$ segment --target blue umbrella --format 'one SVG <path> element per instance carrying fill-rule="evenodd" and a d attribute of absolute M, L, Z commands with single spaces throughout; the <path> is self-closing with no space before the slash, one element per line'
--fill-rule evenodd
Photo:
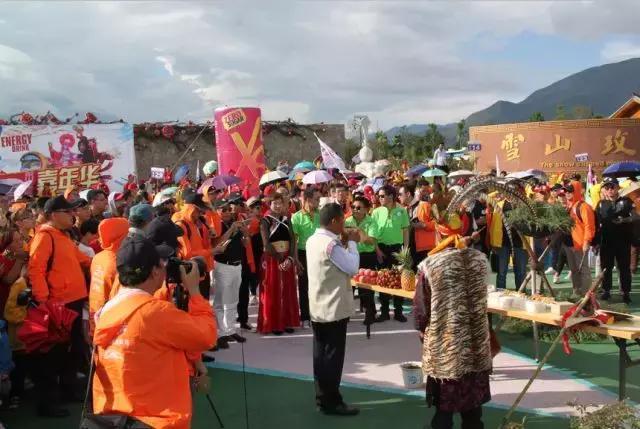
<path fill-rule="evenodd" d="M 223 189 L 230 186 L 240 183 L 242 179 L 236 176 L 226 175 L 220 175 L 212 178 L 212 185 L 217 189 Z"/>
<path fill-rule="evenodd" d="M 185 164 L 186 165 L 182 165 L 175 170 L 174 172 L 173 179 L 174 183 L 177 183 L 181 181 L 189 172 L 189 166 Z"/>
<path fill-rule="evenodd" d="M 634 161 L 623 161 L 611 165 L 604 170 L 603 176 L 616 177 L 631 177 L 640 176 L 640 162 Z"/>
<path fill-rule="evenodd" d="M 426 177 L 426 178 L 430 177 L 445 176 L 448 174 L 446 172 L 437 168 L 433 168 L 433 169 L 426 170 L 422 175 L 422 177 Z"/>
<path fill-rule="evenodd" d="M 430 168 L 429 167 L 423 164 L 419 164 L 415 166 L 410 168 L 405 174 L 407 177 L 417 176 L 421 175 L 426 171 Z"/>
<path fill-rule="evenodd" d="M 316 167 L 312 162 L 308 161 L 302 161 L 298 163 L 293 167 L 294 171 L 298 170 L 302 170 L 306 169 L 308 171 L 314 170 L 317 168 Z"/>

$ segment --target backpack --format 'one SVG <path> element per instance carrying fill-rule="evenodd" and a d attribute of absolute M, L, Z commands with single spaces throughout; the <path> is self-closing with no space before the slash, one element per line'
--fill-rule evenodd
<path fill-rule="evenodd" d="M 596 219 L 595 226 L 595 230 L 594 237 L 590 245 L 599 245 L 601 242 L 601 224 L 597 220 L 596 212 L 594 216 Z M 583 201 L 580 201 L 575 207 L 575 211 L 576 217 L 581 221 L 579 222 L 584 223 L 581 214 L 581 208 L 583 204 L 587 204 Z M 600 201 L 596 207 L 596 211 L 600 204 Z"/>

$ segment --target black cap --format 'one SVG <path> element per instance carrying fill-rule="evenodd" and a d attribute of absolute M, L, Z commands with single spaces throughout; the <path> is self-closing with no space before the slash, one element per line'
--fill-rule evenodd
<path fill-rule="evenodd" d="M 87 200 L 82 198 L 78 198 L 71 203 L 75 205 L 76 205 L 77 208 L 85 207 L 89 205 L 88 201 Z"/>
<path fill-rule="evenodd" d="M 241 193 L 237 192 L 235 193 L 231 193 L 227 198 L 230 204 L 241 204 L 245 202 L 246 201 L 242 195 Z"/>
<path fill-rule="evenodd" d="M 184 236 L 184 230 L 178 225 L 172 222 L 171 220 L 164 217 L 155 217 L 146 228 L 147 237 L 156 245 L 165 244 L 175 249 L 179 247 L 178 237 Z"/>
<path fill-rule="evenodd" d="M 124 239 L 116 255 L 116 265 L 120 280 L 123 285 L 127 286 L 139 284 L 147 280 L 153 268 L 159 265 L 161 259 L 167 259 L 174 254 L 174 250 L 170 247 L 166 245 L 155 246 L 152 241 L 143 236 L 138 234 L 134 234 Z"/>
<path fill-rule="evenodd" d="M 216 200 L 213 204 L 213 206 L 215 209 L 219 209 L 221 208 L 229 205 L 230 204 L 229 200 L 222 198 L 224 199 L 220 199 Z"/>
<path fill-rule="evenodd" d="M 618 184 L 618 180 L 612 177 L 604 177 L 602 181 L 602 186 L 610 185 L 614 185 L 617 186 Z"/>
<path fill-rule="evenodd" d="M 557 183 L 555 184 L 551 187 L 551 190 L 556 191 L 563 189 L 563 186 L 561 184 Z"/>
<path fill-rule="evenodd" d="M 182 196 L 185 203 L 188 204 L 192 204 L 203 210 L 209 210 L 210 208 L 203 200 L 202 194 L 197 194 L 193 189 L 188 189 L 184 191 Z"/>
<path fill-rule="evenodd" d="M 570 193 L 574 193 L 574 189 L 573 185 L 570 184 L 565 186 L 564 187 L 565 192 Z"/>
<path fill-rule="evenodd" d="M 44 213 L 50 213 L 63 210 L 71 210 L 79 207 L 77 199 L 73 203 L 68 202 L 64 196 L 61 195 L 50 199 L 44 204 Z"/>

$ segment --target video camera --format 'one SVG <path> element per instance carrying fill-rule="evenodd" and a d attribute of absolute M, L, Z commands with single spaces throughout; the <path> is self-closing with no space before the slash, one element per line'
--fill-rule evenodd
<path fill-rule="evenodd" d="M 197 265 L 199 276 L 201 278 L 206 275 L 207 271 L 206 263 L 204 259 L 199 257 L 194 258 L 190 261 L 185 261 L 175 257 L 168 258 L 166 269 L 167 273 L 166 278 L 166 284 L 175 284 L 174 294 L 173 296 L 176 307 L 187 312 L 188 306 L 188 296 L 182 285 L 182 281 L 180 271 L 180 266 L 184 266 L 186 273 L 190 272 L 192 268 L 191 261 L 195 261 Z"/>

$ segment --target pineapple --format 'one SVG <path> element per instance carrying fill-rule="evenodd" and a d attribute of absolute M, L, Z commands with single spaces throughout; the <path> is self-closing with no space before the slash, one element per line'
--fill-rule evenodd
<path fill-rule="evenodd" d="M 412 269 L 413 263 L 410 250 L 408 247 L 404 247 L 398 252 L 393 254 L 393 255 L 398 263 L 398 268 L 401 272 L 401 278 L 400 285 L 403 290 L 410 291 L 415 291 L 415 274 Z"/>

